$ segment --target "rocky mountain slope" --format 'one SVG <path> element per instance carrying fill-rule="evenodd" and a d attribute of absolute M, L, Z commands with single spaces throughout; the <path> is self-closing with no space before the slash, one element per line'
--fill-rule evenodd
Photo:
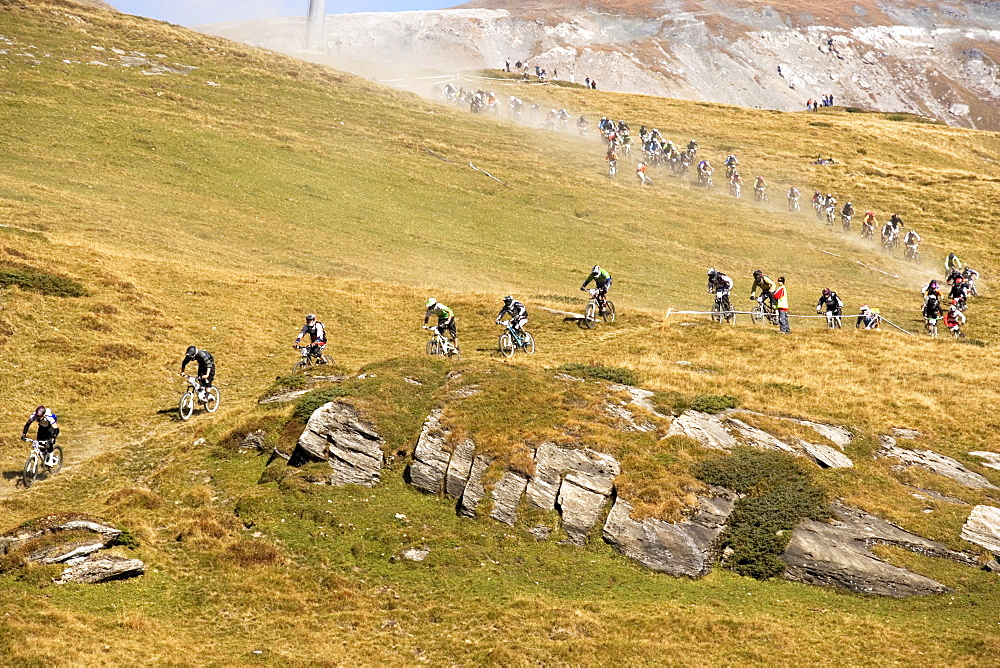
<path fill-rule="evenodd" d="M 562 0 L 505 2 L 482 0 L 446 10 L 391 13 L 359 13 L 327 17 L 325 49 L 307 56 L 331 64 L 353 63 L 356 72 L 378 72 L 370 66 L 445 71 L 498 67 L 521 60 L 580 82 L 590 76 L 604 89 L 783 110 L 801 109 L 807 100 L 833 94 L 835 103 L 888 111 L 904 111 L 936 117 L 951 124 L 988 129 L 1000 129 L 1000 2 L 914 2 L 906 0 L 825 3 L 676 0 L 601 1 L 584 4 Z M 205 32 L 293 54 L 303 52 L 304 17 L 218 24 L 202 27 Z"/>

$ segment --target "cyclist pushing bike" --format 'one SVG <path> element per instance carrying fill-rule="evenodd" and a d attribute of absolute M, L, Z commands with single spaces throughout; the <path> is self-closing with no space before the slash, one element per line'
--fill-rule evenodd
<path fill-rule="evenodd" d="M 432 298 L 427 299 L 424 323 L 425 327 L 432 315 L 436 316 L 438 321 L 437 325 L 433 328 L 443 337 L 449 338 L 451 345 L 458 349 L 457 327 L 454 313 L 452 309 Z"/>
<path fill-rule="evenodd" d="M 595 297 L 600 305 L 602 314 L 606 307 L 606 295 L 612 284 L 612 278 L 610 274 L 599 266 L 595 265 L 581 287 L 580 291 L 587 291 L 589 285 L 593 280 L 596 290 Z"/>
<path fill-rule="evenodd" d="M 55 414 L 44 406 L 38 406 L 29 417 L 22 430 L 21 440 L 29 440 L 27 434 L 32 423 L 37 423 L 36 439 L 43 448 L 46 459 L 46 465 L 52 465 L 51 457 L 60 431 Z"/>

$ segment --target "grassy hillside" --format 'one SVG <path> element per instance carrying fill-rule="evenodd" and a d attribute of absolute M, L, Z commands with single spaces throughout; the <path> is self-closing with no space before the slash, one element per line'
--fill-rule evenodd
<path fill-rule="evenodd" d="M 130 528 L 151 571 L 138 580 L 91 588 L 47 586 L 47 568 L 0 576 L 0 653 L 15 662 L 175 661 L 487 662 L 659 662 L 682 651 L 686 663 L 884 661 L 987 663 L 1000 647 L 991 612 L 1000 601 L 995 576 L 906 554 L 890 558 L 955 588 L 954 595 L 904 602 L 865 599 L 783 582 L 747 580 L 722 571 L 696 583 L 652 575 L 616 556 L 599 541 L 584 549 L 535 542 L 524 530 L 457 519 L 450 504 L 413 493 L 399 479 L 427 398 L 382 391 L 383 403 L 410 411 L 392 423 L 402 454 L 376 490 L 330 489 L 287 478 L 259 485 L 267 459 L 233 450 L 233 435 L 259 425 L 286 445 L 298 435 L 292 408 L 258 409 L 256 400 L 295 360 L 289 346 L 305 312 L 318 312 L 336 338 L 337 362 L 351 372 L 400 357 L 377 374 L 412 372 L 438 379 L 449 367 L 423 361 L 422 304 L 431 293 L 458 311 L 465 370 L 478 375 L 496 367 L 494 313 L 508 291 L 528 302 L 539 351 L 502 368 L 534 379 L 563 364 L 595 361 L 635 371 L 645 387 L 665 393 L 734 395 L 746 407 L 847 424 L 857 431 L 856 469 L 818 477 L 828 492 L 958 548 L 963 507 L 915 499 L 904 482 L 978 502 L 997 500 L 869 458 L 875 433 L 894 425 L 921 429 L 928 445 L 999 481 L 966 452 L 994 448 L 998 376 L 993 359 L 998 313 L 989 282 L 1000 267 L 992 209 L 1000 194 L 1000 136 L 842 112 L 792 115 L 565 89 L 543 93 L 574 113 L 607 114 L 653 125 L 676 140 L 696 137 L 714 162 L 736 150 L 750 173 L 764 173 L 777 193 L 788 183 L 834 191 L 885 214 L 897 210 L 925 236 L 927 266 L 909 267 L 802 218 L 705 193 L 662 175 L 653 189 L 604 178 L 601 145 L 481 118 L 332 71 L 150 21 L 54 2 L 0 4 L 0 278 L 13 285 L 0 292 L 0 383 L 9 390 L 0 407 L 0 529 L 56 509 L 95 512 Z M 796 321 L 791 338 L 746 323 L 733 328 L 661 319 L 666 308 L 706 308 L 704 270 L 714 265 L 735 276 L 740 304 L 754 268 L 789 277 L 793 311 L 809 313 L 822 286 L 834 287 L 850 304 L 878 304 L 893 321 L 916 331 L 920 289 L 951 248 L 982 271 L 984 294 L 969 310 L 971 345 L 892 333 L 826 332 L 815 322 Z M 26 492 L 13 486 L 26 450 L 16 438 L 27 414 L 38 402 L 53 406 L 63 424 L 68 470 Z M 186 424 L 175 421 L 179 360 L 189 342 L 208 348 L 218 357 L 224 409 Z M 536 308 L 580 309 L 583 273 L 596 262 L 613 272 L 621 320 L 588 332 Z M 503 411 L 534 400 L 531 382 L 506 405 L 487 407 L 478 425 L 495 436 Z M 388 557 L 415 543 L 432 548 L 427 564 L 392 563 Z M 841 164 L 827 169 L 806 164 L 817 154 L 833 154 Z M 510 184 L 507 188 L 464 166 L 470 161 Z"/>

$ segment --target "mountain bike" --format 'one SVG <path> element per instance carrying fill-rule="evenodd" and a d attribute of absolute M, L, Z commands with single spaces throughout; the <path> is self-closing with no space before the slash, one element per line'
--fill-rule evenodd
<path fill-rule="evenodd" d="M 834 329 L 838 329 L 842 328 L 842 317 L 834 312 L 827 310 L 825 313 L 828 328 Z"/>
<path fill-rule="evenodd" d="M 188 384 L 188 389 L 182 394 L 179 404 L 179 413 L 182 420 L 188 420 L 193 413 L 196 400 L 208 413 L 213 413 L 218 410 L 221 399 L 220 391 L 215 386 L 204 388 L 196 377 L 180 374 Z"/>
<path fill-rule="evenodd" d="M 732 308 L 728 293 L 718 292 L 712 308 L 712 321 L 720 323 L 724 321 L 732 324 L 736 324 L 736 314 Z"/>
<path fill-rule="evenodd" d="M 535 345 L 532 335 L 527 331 L 515 329 L 512 325 L 510 319 L 502 323 L 506 330 L 499 336 L 498 345 L 500 353 L 506 357 L 511 357 L 519 349 L 528 354 L 532 354 L 535 349 Z"/>
<path fill-rule="evenodd" d="M 593 328 L 599 316 L 607 323 L 614 322 L 616 314 L 614 303 L 601 296 L 599 289 L 590 289 L 589 291 L 591 298 L 586 306 L 584 316 L 583 323 L 588 329 Z"/>
<path fill-rule="evenodd" d="M 861 236 L 863 240 L 869 241 L 873 240 L 874 234 L 874 226 L 866 222 L 862 226 Z"/>
<path fill-rule="evenodd" d="M 699 172 L 698 177 L 698 184 L 708 189 L 714 189 L 714 182 L 710 173 L 703 172 Z"/>
<path fill-rule="evenodd" d="M 737 182 L 731 181 L 730 184 L 730 193 L 733 197 L 737 198 L 741 198 L 741 184 Z"/>
<path fill-rule="evenodd" d="M 753 324 L 757 324 L 766 321 L 775 326 L 778 324 L 777 313 L 770 300 L 766 298 L 761 297 L 753 299 L 758 303 L 751 311 L 751 319 Z"/>
<path fill-rule="evenodd" d="M 608 162 L 609 166 L 608 175 L 609 178 L 614 178 L 617 173 L 617 160 L 613 160 Z"/>
<path fill-rule="evenodd" d="M 937 326 L 938 318 L 925 318 L 925 328 L 928 333 L 930 337 L 938 337 L 938 328 Z"/>
<path fill-rule="evenodd" d="M 904 249 L 904 259 L 915 262 L 918 262 L 920 257 L 918 248 L 915 246 L 906 245 Z"/>
<path fill-rule="evenodd" d="M 760 188 L 754 188 L 754 198 L 755 202 L 768 203 L 769 199 L 766 189 Z"/>
<path fill-rule="evenodd" d="M 843 232 L 848 233 L 851 231 L 852 215 L 841 212 L 841 217 Z"/>
<path fill-rule="evenodd" d="M 836 207 L 826 207 L 826 215 L 825 217 L 827 225 L 832 226 L 834 222 L 836 214 Z"/>
<path fill-rule="evenodd" d="M 895 255 L 895 251 L 897 247 L 898 243 L 898 239 L 895 235 L 891 235 L 887 237 L 883 235 L 882 242 L 882 250 L 887 254 L 891 255 Z"/>
<path fill-rule="evenodd" d="M 49 475 L 54 475 L 61 470 L 63 463 L 63 454 L 60 445 L 53 446 L 51 453 L 46 453 L 48 442 L 35 440 L 22 437 L 22 440 L 32 443 L 32 450 L 24 466 L 22 479 L 25 488 L 30 487 L 37 478 L 40 471 L 44 470 Z"/>
<path fill-rule="evenodd" d="M 428 355 L 435 356 L 443 356 L 460 358 L 460 352 L 457 346 L 450 342 L 439 330 L 437 326 L 425 326 L 422 328 L 433 332 L 432 336 L 428 341 L 426 345 L 426 351 Z"/>
<path fill-rule="evenodd" d="M 796 213 L 800 212 L 799 198 L 788 198 L 788 209 L 789 213 Z"/>
<path fill-rule="evenodd" d="M 295 345 L 295 349 L 300 351 L 301 359 L 293 365 L 292 372 L 302 371 L 315 365 L 325 365 L 332 364 L 333 360 L 324 354 L 323 347 L 316 344 L 310 344 L 306 346 Z"/>

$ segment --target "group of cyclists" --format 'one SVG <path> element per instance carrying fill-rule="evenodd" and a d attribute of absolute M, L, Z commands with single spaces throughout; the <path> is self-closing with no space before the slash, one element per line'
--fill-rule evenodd
<path fill-rule="evenodd" d="M 937 323 L 942 322 L 954 337 L 964 337 L 961 327 L 965 325 L 967 318 L 965 314 L 969 298 L 978 296 L 976 284 L 979 274 L 971 267 L 963 263 L 954 253 L 950 253 L 945 262 L 945 287 L 941 286 L 935 278 L 923 290 L 924 301 L 922 312 L 927 332 L 932 336 L 937 336 Z M 946 289 L 948 295 L 943 295 Z"/>

